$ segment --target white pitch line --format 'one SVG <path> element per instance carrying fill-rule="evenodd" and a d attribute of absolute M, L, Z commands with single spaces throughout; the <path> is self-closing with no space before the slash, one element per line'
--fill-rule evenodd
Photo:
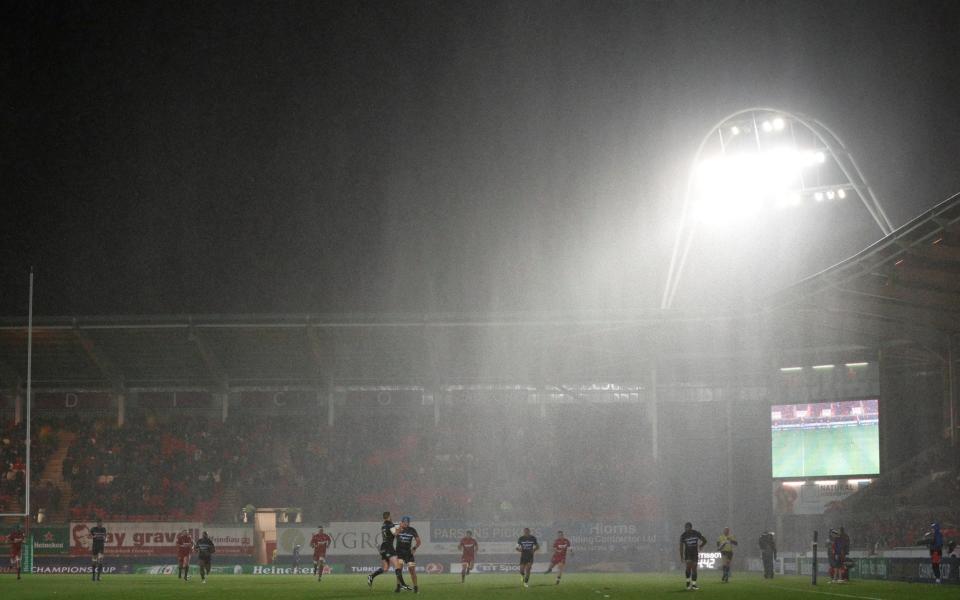
<path fill-rule="evenodd" d="M 771 585 L 766 587 L 771 587 L 783 590 L 832 596 L 841 597 L 862 599 L 865 600 L 884 600 L 884 599 L 876 597 L 839 593 L 829 592 L 800 588 L 796 588 L 781 586 Z"/>

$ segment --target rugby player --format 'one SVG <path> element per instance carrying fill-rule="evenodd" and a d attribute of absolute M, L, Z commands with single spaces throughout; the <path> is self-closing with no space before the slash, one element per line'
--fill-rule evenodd
<path fill-rule="evenodd" d="M 201 578 L 202 583 L 206 583 L 206 576 L 210 574 L 211 568 L 212 556 L 215 552 L 215 543 L 209 538 L 208 534 L 205 530 L 195 545 L 196 550 L 198 553 L 198 560 Z"/>
<path fill-rule="evenodd" d="M 557 532 L 557 538 L 553 543 L 553 548 L 554 552 L 549 566 L 545 573 L 550 574 L 555 566 L 558 568 L 556 579 L 556 584 L 560 584 L 561 578 L 565 567 L 567 552 L 572 552 L 570 539 L 565 538 L 563 530 Z"/>
<path fill-rule="evenodd" d="M 935 521 L 930 524 L 929 551 L 931 559 L 931 565 L 933 573 L 935 577 L 935 583 L 941 584 L 941 567 L 943 551 L 943 535 L 939 522 Z"/>
<path fill-rule="evenodd" d="M 175 544 L 177 548 L 178 556 L 177 562 L 178 566 L 178 578 L 182 577 L 184 581 L 189 581 L 189 566 L 190 556 L 194 546 L 194 541 L 188 530 L 184 529 L 176 536 Z"/>
<path fill-rule="evenodd" d="M 381 525 L 381 534 L 382 540 L 379 551 L 382 566 L 367 577 L 368 587 L 372 587 L 375 578 L 389 569 L 393 568 L 398 584 L 397 592 L 401 589 L 406 590 L 412 590 L 405 582 L 403 578 L 402 569 L 399 565 L 394 545 L 396 533 L 399 527 L 393 523 L 391 519 L 391 514 L 389 511 L 383 512 L 383 521 Z"/>
<path fill-rule="evenodd" d="M 103 561 L 107 531 L 103 524 L 102 520 L 98 518 L 95 527 L 91 528 L 88 536 L 92 541 L 92 581 L 100 581 L 103 568 Z"/>
<path fill-rule="evenodd" d="M 415 553 L 421 544 L 421 540 L 416 529 L 410 525 L 411 517 L 405 515 L 401 520 L 401 524 L 396 536 L 396 544 L 397 558 L 401 566 L 406 565 L 412 581 L 414 593 L 418 593 Z M 396 591 L 400 592 L 400 586 L 399 582 Z"/>
<path fill-rule="evenodd" d="M 520 573 L 523 587 L 529 587 L 529 579 L 531 570 L 534 560 L 534 554 L 540 547 L 536 537 L 532 535 L 530 528 L 523 528 L 523 535 L 519 537 L 517 542 L 516 551 L 520 552 Z"/>
<path fill-rule="evenodd" d="M 829 554 L 829 573 L 831 578 L 830 583 L 844 583 L 845 564 L 846 560 L 844 548 L 844 543 L 839 531 L 835 529 L 830 529 L 829 534 L 830 547 Z"/>
<path fill-rule="evenodd" d="M 332 541 L 331 537 L 325 533 L 322 524 L 311 538 L 310 545 L 313 550 L 313 558 L 314 572 L 317 576 L 319 581 L 321 581 L 323 572 L 325 567 L 325 560 L 326 552 Z"/>
<path fill-rule="evenodd" d="M 293 565 L 295 572 L 299 573 L 300 565 L 302 544 L 295 544 L 292 549 Z"/>
<path fill-rule="evenodd" d="M 461 583 L 463 583 L 467 574 L 473 569 L 476 558 L 476 554 L 479 548 L 477 540 L 472 537 L 472 530 L 467 530 L 465 536 L 459 541 L 458 548 L 462 552 L 461 559 Z"/>
<path fill-rule="evenodd" d="M 11 568 L 16 570 L 17 576 L 17 580 L 21 580 L 21 564 L 22 546 L 25 539 L 25 534 L 18 522 L 15 527 L 13 532 L 7 536 L 7 540 L 10 545 L 10 564 Z"/>
<path fill-rule="evenodd" d="M 699 554 L 699 550 L 703 548 L 707 542 L 706 538 L 699 532 L 693 529 L 692 523 L 686 522 L 684 526 L 684 531 L 680 537 L 680 551 L 681 561 L 686 562 L 686 588 L 689 590 L 698 590 L 697 579 L 697 573 Z"/>
<path fill-rule="evenodd" d="M 722 558 L 722 566 L 723 574 L 720 582 L 726 583 L 729 582 L 734 546 L 738 545 L 737 541 L 730 531 L 729 527 L 723 529 L 723 533 L 719 537 L 716 543 Z"/>

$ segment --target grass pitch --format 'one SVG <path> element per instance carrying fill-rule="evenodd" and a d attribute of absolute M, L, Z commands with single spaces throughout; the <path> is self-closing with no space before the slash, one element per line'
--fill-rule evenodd
<path fill-rule="evenodd" d="M 674 599 L 692 594 L 718 599 L 823 600 L 842 600 L 957 599 L 960 595 L 959 586 L 856 580 L 846 585 L 830 585 L 824 582 L 814 588 L 807 577 L 780 577 L 768 581 L 755 574 L 735 573 L 731 584 L 720 584 L 719 573 L 713 572 L 700 577 L 701 591 L 686 592 L 682 574 L 567 574 L 558 586 L 551 575 L 532 575 L 529 589 L 521 588 L 519 575 L 471 575 L 462 586 L 457 575 L 425 575 L 420 580 L 420 597 L 432 600 L 465 600 L 518 599 L 583 600 Z M 384 576 L 377 580 L 373 590 L 368 589 L 363 575 L 328 575 L 321 583 L 301 576 L 213 576 L 205 585 L 196 577 L 186 583 L 171 576 L 114 575 L 94 584 L 87 576 L 60 575 L 31 575 L 18 582 L 11 576 L 0 577 L 0 599 L 132 599 L 136 600 L 200 598 L 212 600 L 267 599 L 287 600 L 308 599 L 414 598 L 410 592 L 393 594 L 393 578 Z"/>

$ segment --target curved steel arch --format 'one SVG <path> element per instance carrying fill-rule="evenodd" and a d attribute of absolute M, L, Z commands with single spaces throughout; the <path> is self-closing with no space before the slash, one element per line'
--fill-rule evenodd
<path fill-rule="evenodd" d="M 681 274 L 685 264 L 695 231 L 695 225 L 690 224 L 690 209 L 695 167 L 699 163 L 705 146 L 722 128 L 728 122 L 744 115 L 759 113 L 766 113 L 785 117 L 803 125 L 821 142 L 847 179 L 850 186 L 856 193 L 884 235 L 890 234 L 894 228 L 869 184 L 852 155 L 842 140 L 834 131 L 818 120 L 799 113 L 768 107 L 751 107 L 731 113 L 715 123 L 701 141 L 698 146 L 688 172 L 679 230 L 673 247 L 667 280 L 661 302 L 661 309 L 671 308 Z"/>

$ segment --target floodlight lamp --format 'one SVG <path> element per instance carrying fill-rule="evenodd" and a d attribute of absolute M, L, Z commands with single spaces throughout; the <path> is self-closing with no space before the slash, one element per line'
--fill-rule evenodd
<path fill-rule="evenodd" d="M 730 134 L 734 136 L 738 136 L 741 132 L 740 128 L 736 125 L 735 125 L 730 128 Z"/>
<path fill-rule="evenodd" d="M 781 117 L 776 117 L 772 122 L 772 126 L 775 131 L 782 131 L 785 127 L 785 120 Z"/>
<path fill-rule="evenodd" d="M 816 162 L 823 164 L 826 160 L 826 156 L 824 152 L 820 151 L 815 153 L 815 158 Z"/>
<path fill-rule="evenodd" d="M 824 201 L 824 196 L 823 192 L 815 192 L 814 197 L 815 201 L 820 202 Z"/>
<path fill-rule="evenodd" d="M 803 170 L 816 164 L 816 152 L 783 146 L 761 152 L 730 154 L 704 159 L 695 168 L 696 216 L 703 223 L 716 225 L 747 220 L 768 207 L 783 207 L 799 205 L 802 199 L 798 190 L 802 185 L 801 175 Z"/>
<path fill-rule="evenodd" d="M 833 190 L 828 190 L 826 193 L 826 197 L 829 201 L 834 199 L 836 194 Z"/>
<path fill-rule="evenodd" d="M 774 127 L 772 123 L 768 120 L 766 120 L 762 122 L 761 126 L 763 130 L 763 131 L 768 133 L 772 131 L 773 131 Z"/>
<path fill-rule="evenodd" d="M 845 190 L 841 188 L 837 192 L 837 197 L 841 199 L 845 199 L 847 194 Z"/>

